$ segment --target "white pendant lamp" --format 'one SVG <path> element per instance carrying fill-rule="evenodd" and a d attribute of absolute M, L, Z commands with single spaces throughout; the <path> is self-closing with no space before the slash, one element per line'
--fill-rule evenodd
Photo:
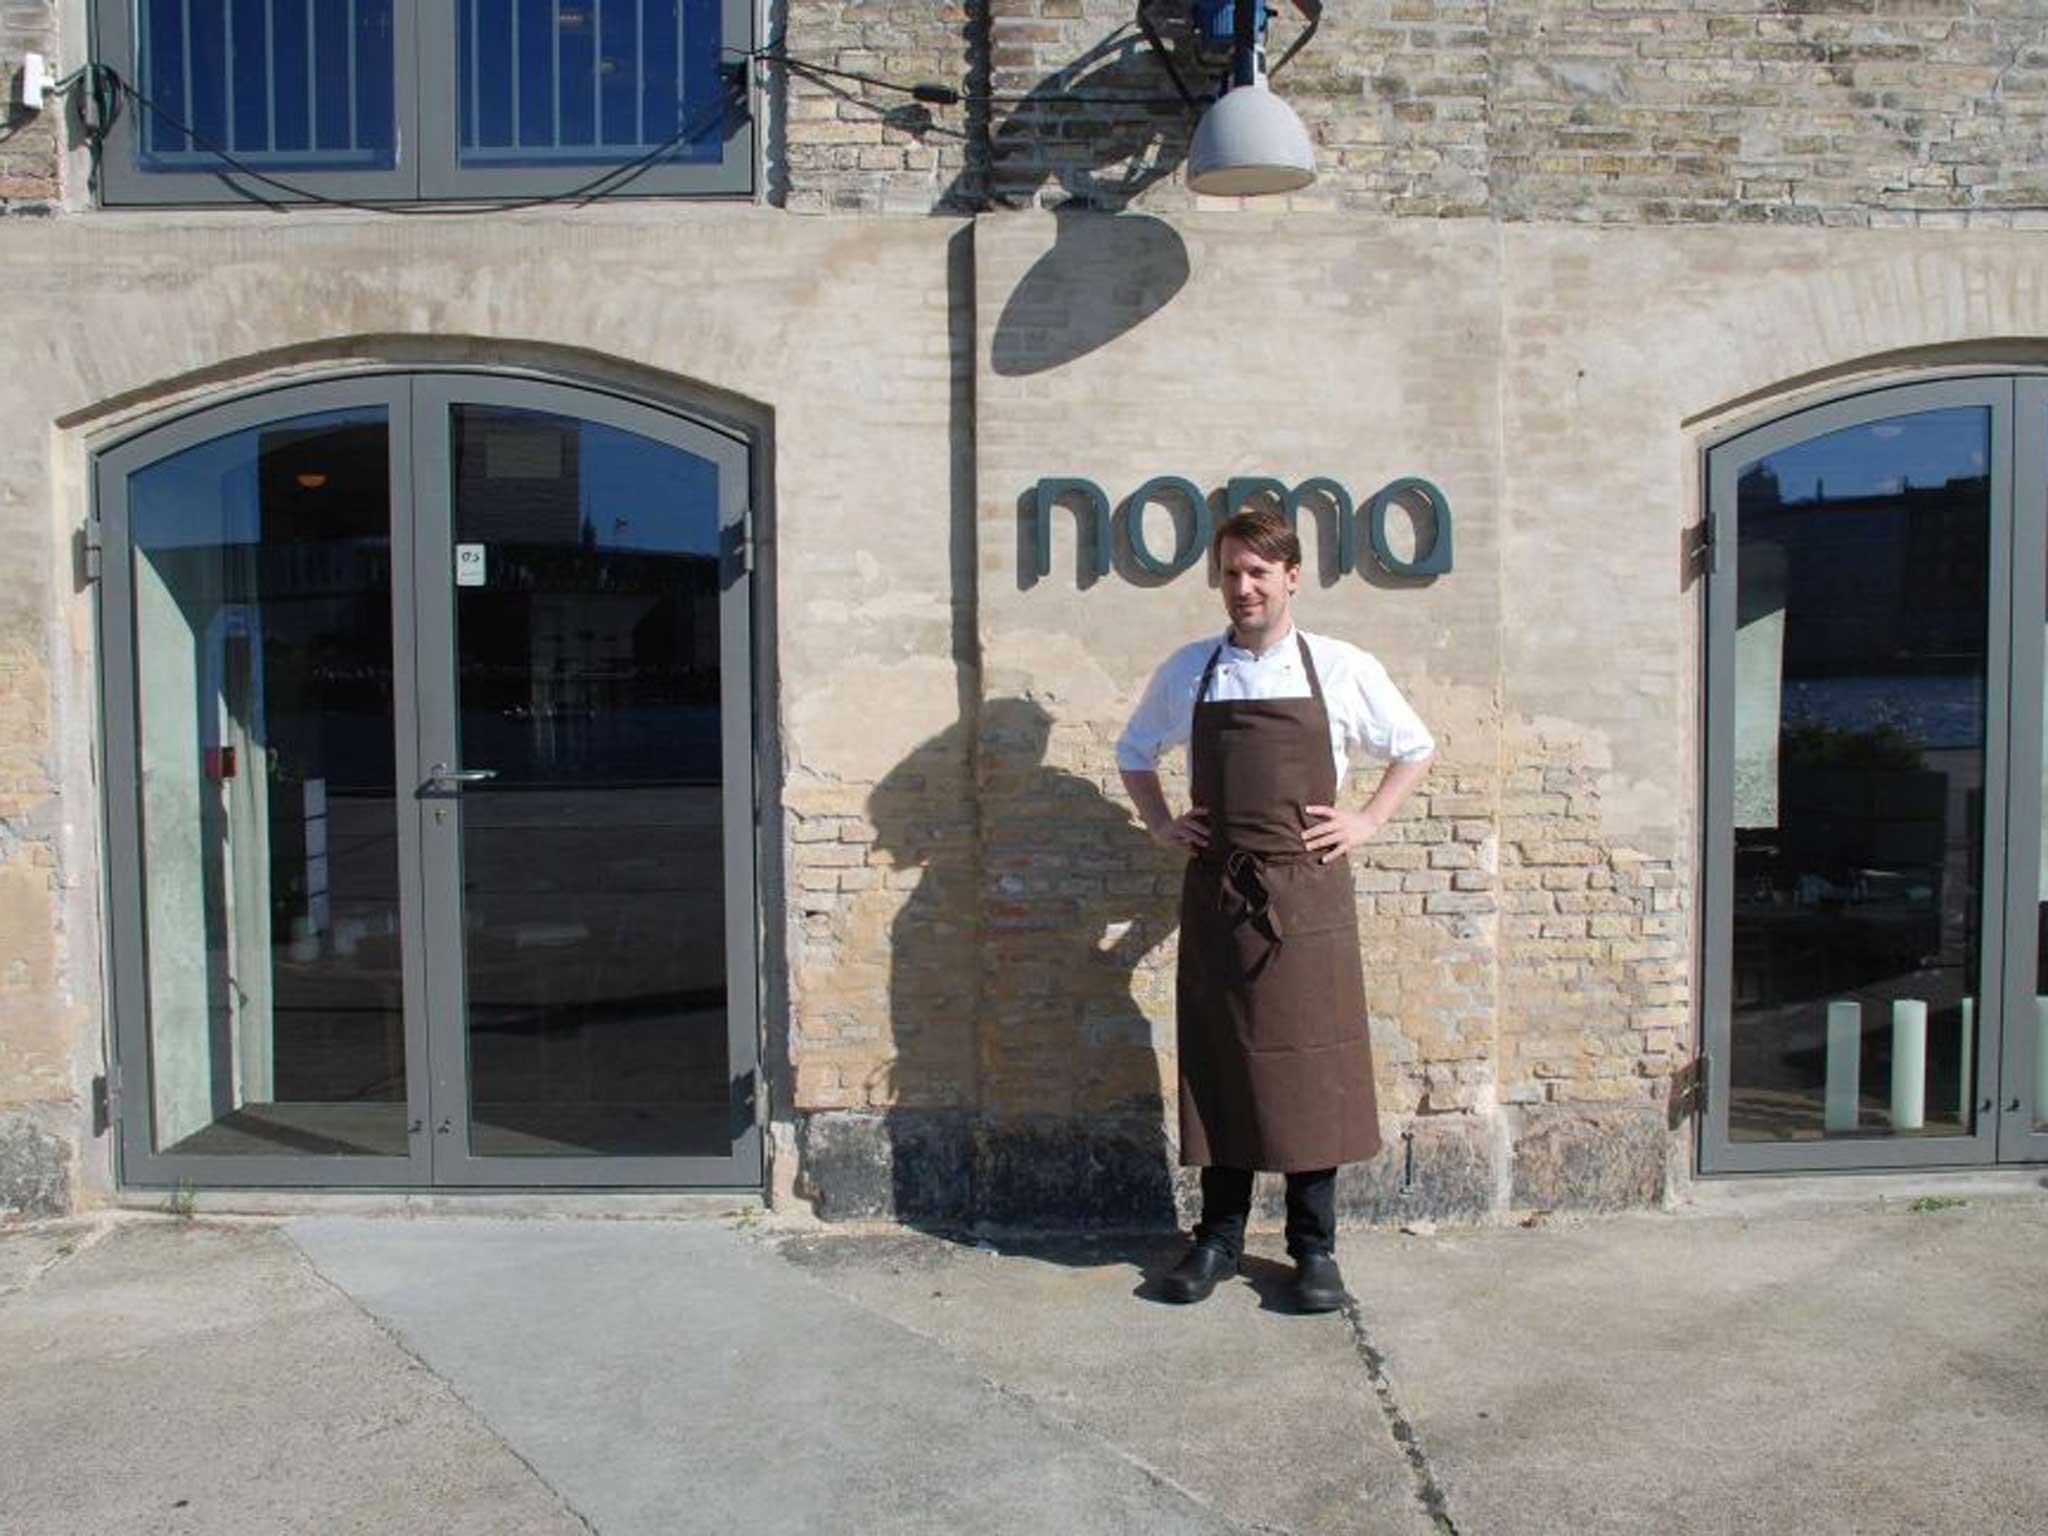
<path fill-rule="evenodd" d="M 1311 184 L 1317 175 L 1309 134 L 1295 111 L 1269 89 L 1262 53 L 1250 23 L 1256 10 L 1254 0 L 1238 0 L 1236 38 L 1228 89 L 1202 117 L 1194 134 L 1187 165 L 1187 183 L 1195 193 L 1214 196 L 1252 196 L 1291 192 Z"/>

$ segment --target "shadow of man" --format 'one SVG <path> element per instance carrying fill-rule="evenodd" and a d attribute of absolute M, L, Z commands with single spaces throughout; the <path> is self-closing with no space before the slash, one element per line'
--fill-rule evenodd
<path fill-rule="evenodd" d="M 1181 862 L 1155 845 L 1096 781 L 1059 764 L 1083 730 L 1061 727 L 1033 700 L 1000 697 L 982 704 L 973 737 L 959 724 L 922 744 L 875 787 L 868 814 L 897 871 L 921 871 L 891 925 L 890 1007 L 896 1046 L 896 1108 L 887 1118 L 896 1217 L 948 1236 L 966 1230 L 1156 1232 L 1176 1224 L 1174 1163 L 1163 1120 L 1162 1044 L 1153 1020 L 1171 1020 L 1172 965 L 1161 943 L 1174 929 Z M 978 827 L 963 827 L 952 791 L 971 756 L 980 813 Z"/>

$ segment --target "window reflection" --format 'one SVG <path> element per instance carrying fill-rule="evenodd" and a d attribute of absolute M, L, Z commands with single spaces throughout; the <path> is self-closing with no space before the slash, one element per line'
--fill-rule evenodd
<path fill-rule="evenodd" d="M 339 1153 L 402 1155 L 407 1151 L 393 751 L 388 454 L 381 409 L 304 416 L 206 442 L 139 470 L 129 481 L 147 979 L 155 1142 L 161 1152 L 216 1154 Z"/>
<path fill-rule="evenodd" d="M 1730 1128 L 1738 1142 L 1841 1135 L 1956 1134 L 1970 1130 L 1979 983 L 1989 509 L 1989 411 L 1969 407 L 1893 418 L 1818 437 L 1745 466 L 1738 480 L 1739 549 L 1735 688 L 1733 1011 Z"/>
<path fill-rule="evenodd" d="M 718 480 L 715 465 L 662 443 L 571 417 L 466 405 L 455 410 L 456 511 L 459 722 L 462 765 L 496 774 L 462 796 L 465 942 L 473 1149 L 477 1154 L 725 1155 L 731 1143 L 724 920 Z"/>

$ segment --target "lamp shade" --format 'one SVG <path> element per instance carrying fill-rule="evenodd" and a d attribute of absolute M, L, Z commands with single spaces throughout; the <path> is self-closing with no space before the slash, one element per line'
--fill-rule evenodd
<path fill-rule="evenodd" d="M 1197 193 L 1216 196 L 1250 196 L 1295 191 L 1315 180 L 1314 156 L 1307 130 L 1293 109 L 1272 93 L 1262 77 L 1227 91 L 1203 116 L 1196 129 L 1188 160 L 1188 186 Z"/>

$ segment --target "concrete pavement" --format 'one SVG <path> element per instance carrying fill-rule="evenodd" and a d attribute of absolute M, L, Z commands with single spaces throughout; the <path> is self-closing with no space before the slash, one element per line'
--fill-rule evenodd
<path fill-rule="evenodd" d="M 1207 1304 L 1172 1309 L 1143 1294 L 1178 1244 L 1153 1238 L 982 1244 L 900 1231 L 851 1233 L 756 1218 L 628 1220 L 397 1215 L 228 1220 L 111 1216 L 0 1231 L 0 1529 L 42 1532 L 1040 1532 L 2048 1531 L 2048 1196 L 2036 1190 L 1915 1207 L 1923 1187 L 1904 1179 L 1877 1196 L 1482 1229 L 1347 1234 L 1340 1254 L 1361 1304 L 1350 1315 L 1295 1317 L 1284 1309 L 1285 1268 L 1268 1240 Z"/>

